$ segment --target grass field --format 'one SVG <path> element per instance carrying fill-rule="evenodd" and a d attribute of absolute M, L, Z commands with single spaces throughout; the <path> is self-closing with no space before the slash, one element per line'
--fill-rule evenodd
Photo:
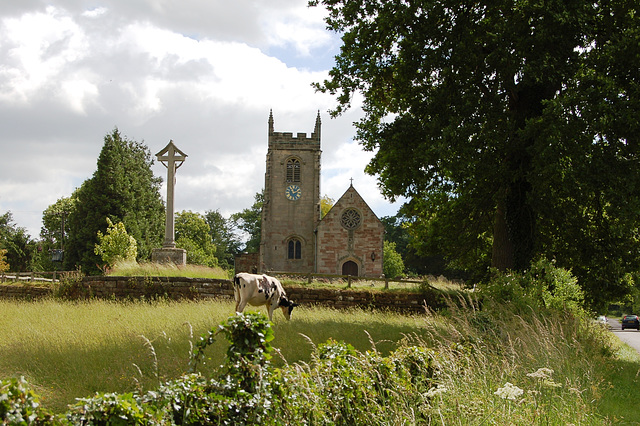
<path fill-rule="evenodd" d="M 471 304 L 466 308 L 452 308 L 443 314 L 425 314 L 410 316 L 361 310 L 339 311 L 321 308 L 297 308 L 291 321 L 287 323 L 279 312 L 274 317 L 274 346 L 282 356 L 274 356 L 274 365 L 310 364 L 313 346 L 332 338 L 349 343 L 361 354 L 375 347 L 384 356 L 401 346 L 413 344 L 433 348 L 438 356 L 438 384 L 424 400 L 438 424 L 636 424 L 640 411 L 634 397 L 640 369 L 639 355 L 622 345 L 609 333 L 586 321 L 557 315 L 515 315 L 497 306 L 491 315 L 476 311 Z M 90 396 L 97 392 L 120 392 L 155 389 L 160 382 L 179 376 L 187 370 L 191 341 L 196 337 L 219 324 L 233 313 L 233 302 L 62 302 L 54 300 L 23 302 L 0 300 L 0 379 L 23 375 L 42 399 L 43 405 L 56 412 L 63 412 L 76 398 Z M 226 343 L 220 341 L 207 351 L 207 364 L 198 370 L 209 375 L 222 361 Z M 506 391 L 520 389 L 517 398 L 510 399 Z"/>
<path fill-rule="evenodd" d="M 125 303 L 105 301 L 75 302 L 62 302 L 49 299 L 35 302 L 16 302 L 0 299 L 0 378 L 24 375 L 43 399 L 43 404 L 56 411 L 62 411 L 78 397 L 90 396 L 97 392 L 120 392 L 153 388 L 161 381 L 176 377 L 187 370 L 191 340 L 216 326 L 234 312 L 233 302 L 165 302 L 149 303 L 135 302 Z M 274 357 L 274 363 L 309 361 L 311 346 L 301 333 L 316 343 L 325 342 L 329 337 L 347 341 L 363 352 L 370 348 L 367 330 L 383 351 L 391 350 L 404 333 L 420 333 L 423 319 L 386 313 L 373 315 L 361 310 L 342 312 L 327 309 L 303 308 L 294 310 L 293 321 L 287 322 L 278 311 L 274 316 L 276 337 L 273 344 L 283 355 Z M 208 354 L 211 358 L 204 367 L 205 371 L 220 366 L 225 348 L 219 342 Z"/>

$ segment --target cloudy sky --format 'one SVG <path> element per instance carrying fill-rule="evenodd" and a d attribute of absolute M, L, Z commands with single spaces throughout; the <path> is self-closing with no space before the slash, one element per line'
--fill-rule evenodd
<path fill-rule="evenodd" d="M 0 215 L 10 210 L 17 225 L 26 228 L 33 238 L 39 237 L 42 211 L 61 197 L 67 197 L 94 173 L 104 136 L 116 127 L 128 138 L 145 143 L 154 155 L 171 140 L 189 156 L 177 173 L 175 209 L 202 212 L 218 209 L 225 217 L 251 206 L 255 194 L 264 187 L 268 111 L 273 110 L 276 132 L 312 132 L 318 110 L 322 119 L 322 161 L 321 194 L 337 200 L 348 187 L 350 180 L 379 217 L 395 214 L 398 207 L 381 198 L 376 179 L 363 173 L 370 156 L 352 139 L 355 133 L 352 123 L 363 114 L 357 107 L 337 119 L 331 119 L 327 111 L 335 106 L 335 98 L 314 91 L 309 84 L 325 79 L 341 44 L 338 36 L 325 30 L 322 8 L 308 8 L 305 0 L 22 0 L 0 2 L 0 173 Z M 166 169 L 159 163 L 154 166 L 154 173 L 166 180 Z"/>

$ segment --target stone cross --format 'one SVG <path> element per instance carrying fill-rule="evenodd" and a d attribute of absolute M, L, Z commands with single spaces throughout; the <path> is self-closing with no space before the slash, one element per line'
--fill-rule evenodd
<path fill-rule="evenodd" d="M 187 155 L 178 149 L 171 139 L 169 144 L 162 150 L 156 154 L 157 160 L 161 162 L 168 169 L 167 184 L 166 226 L 165 229 L 165 239 L 163 244 L 163 248 L 175 248 L 174 213 L 174 188 L 176 180 L 175 175 L 176 171 L 183 163 L 186 159 Z"/>

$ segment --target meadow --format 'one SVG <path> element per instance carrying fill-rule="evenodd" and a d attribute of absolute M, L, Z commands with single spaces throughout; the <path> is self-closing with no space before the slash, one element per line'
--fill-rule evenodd
<path fill-rule="evenodd" d="M 41 397 L 43 405 L 57 412 L 62 412 L 79 397 L 90 396 L 97 392 L 124 392 L 153 389 L 162 382 L 179 376 L 187 371 L 192 341 L 207 331 L 215 327 L 234 313 L 234 303 L 230 301 L 188 301 L 120 302 L 100 300 L 84 301 L 62 301 L 48 299 L 24 303 L 0 299 L 0 379 L 23 375 Z M 310 307 L 296 308 L 292 321 L 287 322 L 278 310 L 274 318 L 275 339 L 272 343 L 280 353 L 274 360 L 275 365 L 310 360 L 312 346 L 303 334 L 317 344 L 331 338 L 347 341 L 359 350 L 365 351 L 371 347 L 367 331 L 384 352 L 389 352 L 406 333 L 421 333 L 423 320 L 415 317 L 355 310 L 344 312 Z M 221 341 L 207 352 L 208 360 L 200 370 L 210 375 L 223 361 L 224 346 Z"/>
<path fill-rule="evenodd" d="M 481 311 L 473 300 L 460 301 L 441 313 L 410 315 L 357 309 L 346 311 L 309 307 L 297 308 L 290 323 L 278 312 L 274 318 L 272 346 L 276 349 L 271 364 L 282 369 L 298 405 L 313 403 L 311 410 L 346 400 L 345 414 L 352 420 L 371 416 L 369 424 L 418 424 L 425 423 L 444 424 L 634 424 L 640 413 L 633 396 L 640 364 L 638 354 L 619 343 L 613 335 L 586 318 L 552 311 L 515 311 L 508 306 L 486 304 Z M 137 392 L 142 394 L 186 373 L 196 337 L 215 328 L 233 313 L 232 301 L 173 302 L 169 301 L 137 302 L 90 301 L 70 302 L 49 299 L 30 302 L 0 300 L 0 379 L 23 375 L 47 409 L 61 414 L 76 398 L 89 397 L 98 392 Z M 430 354 L 429 379 L 405 382 L 401 391 L 387 389 L 383 403 L 362 394 L 313 400 L 320 386 L 337 386 L 341 389 L 368 383 L 364 375 L 377 371 L 415 348 L 427 348 Z M 347 357 L 348 376 L 337 370 L 338 362 L 328 370 L 319 357 L 317 348 L 329 340 L 354 347 Z M 214 376 L 223 362 L 227 344 L 219 340 L 206 350 L 204 364 L 197 369 L 204 376 Z M 331 420 L 316 412 L 316 423 L 353 424 L 339 418 Z M 310 415 L 302 411 L 279 413 L 286 418 Z M 334 354 L 338 361 L 344 355 L 340 345 Z M 383 414 L 371 417 L 377 409 Z"/>

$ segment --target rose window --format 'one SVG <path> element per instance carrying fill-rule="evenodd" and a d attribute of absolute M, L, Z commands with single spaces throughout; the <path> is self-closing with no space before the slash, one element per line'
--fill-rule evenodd
<path fill-rule="evenodd" d="M 346 209 L 343 213 L 341 219 L 341 223 L 344 228 L 348 230 L 351 230 L 356 228 L 360 225 L 361 221 L 361 215 L 357 210 L 353 209 Z"/>

